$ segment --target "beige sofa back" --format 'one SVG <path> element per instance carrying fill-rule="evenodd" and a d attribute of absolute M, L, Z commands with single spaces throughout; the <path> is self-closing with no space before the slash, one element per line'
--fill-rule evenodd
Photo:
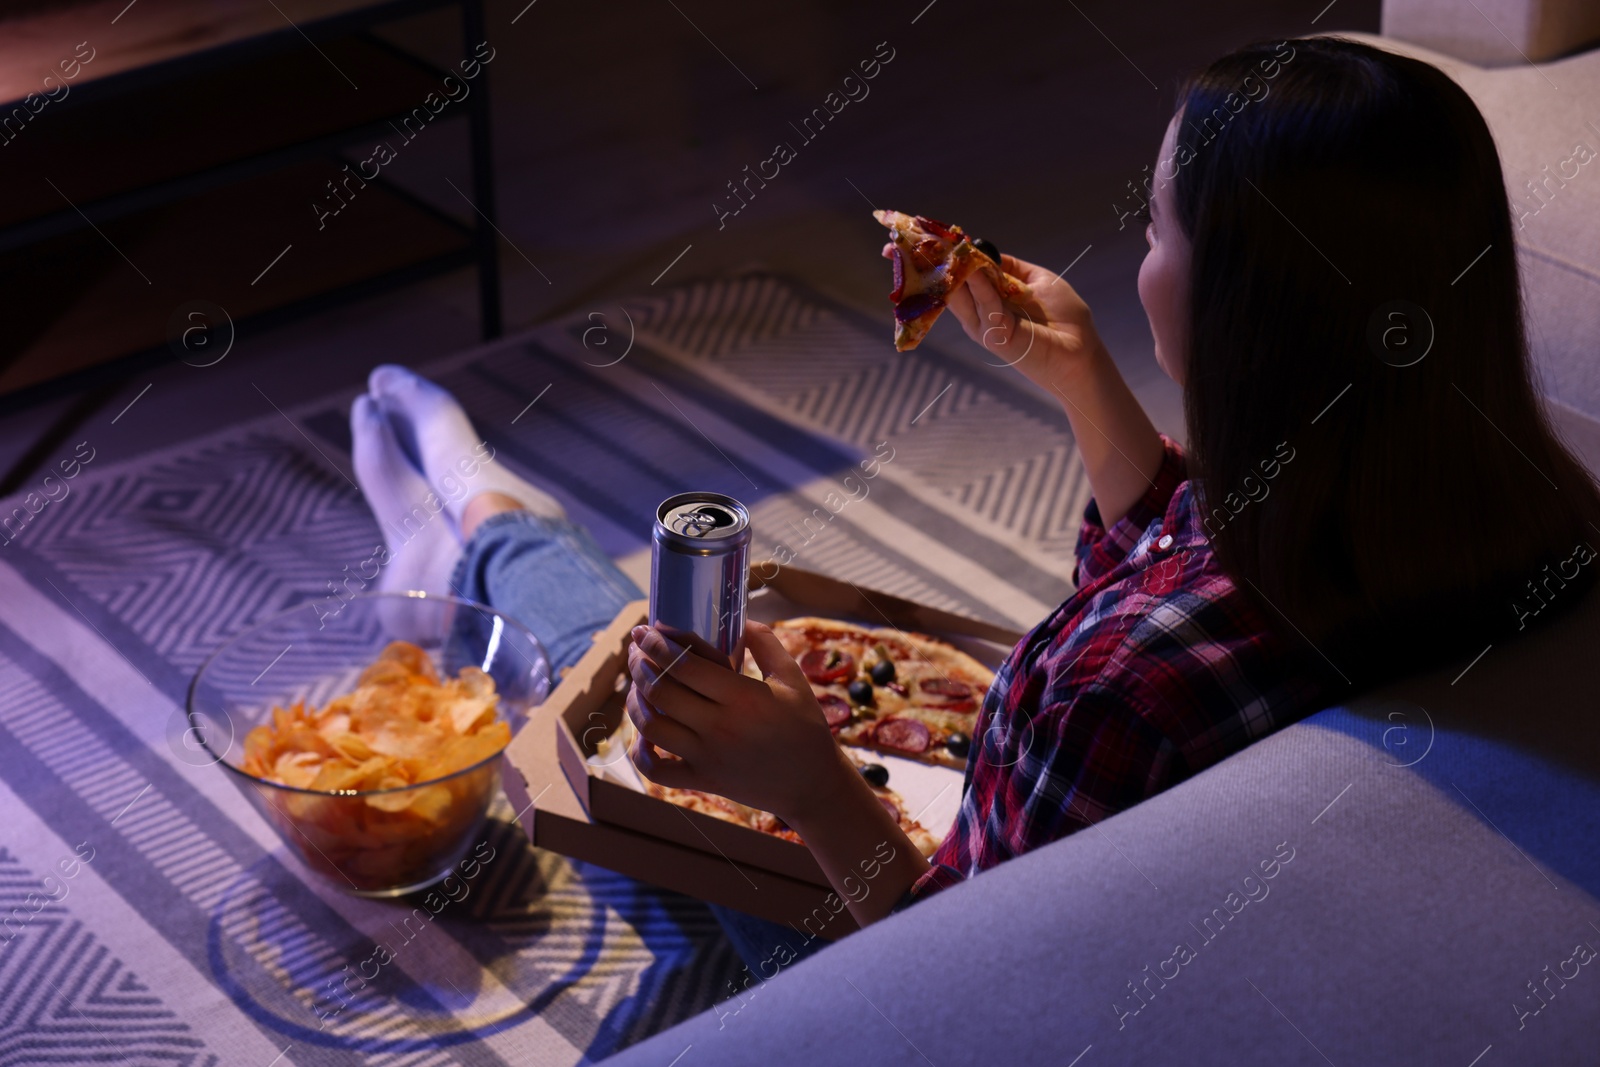
<path fill-rule="evenodd" d="M 1483 66 L 1502 66 L 1525 62 L 1541 62 L 1600 43 L 1600 0 L 1384 0 L 1382 11 L 1382 35 L 1413 43 Z"/>

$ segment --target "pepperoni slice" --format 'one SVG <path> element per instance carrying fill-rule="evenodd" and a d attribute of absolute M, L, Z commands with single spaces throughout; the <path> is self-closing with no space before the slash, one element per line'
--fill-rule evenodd
<path fill-rule="evenodd" d="M 918 215 L 915 219 L 924 230 L 950 241 L 954 241 L 958 238 L 950 225 L 929 217 Z"/>
<path fill-rule="evenodd" d="M 880 745 L 911 753 L 919 753 L 924 751 L 930 746 L 931 736 L 927 727 L 920 722 L 908 719 L 892 718 L 879 721 L 874 731 L 874 739 Z"/>
<path fill-rule="evenodd" d="M 853 712 L 847 701 L 832 693 L 818 694 L 818 701 L 830 728 L 836 728 L 842 726 L 852 718 Z"/>
<path fill-rule="evenodd" d="M 974 696 L 972 687 L 964 683 L 940 677 L 922 679 L 919 683 L 920 690 L 926 695 L 940 701 L 954 703 L 969 700 Z"/>
<path fill-rule="evenodd" d="M 908 322 L 917 318 L 935 308 L 942 308 L 946 302 L 929 290 L 909 297 L 897 304 L 894 312 L 898 322 Z"/>
<path fill-rule="evenodd" d="M 818 648 L 813 648 L 806 651 L 799 659 L 799 665 L 809 681 L 820 684 L 831 684 L 853 676 L 855 669 L 855 659 L 851 654 L 837 650 Z"/>

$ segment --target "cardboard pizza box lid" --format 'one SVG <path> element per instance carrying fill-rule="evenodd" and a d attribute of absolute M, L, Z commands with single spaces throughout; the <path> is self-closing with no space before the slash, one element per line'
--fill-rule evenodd
<path fill-rule="evenodd" d="M 646 620 L 648 603 L 641 600 L 627 603 L 541 706 L 534 709 L 505 752 L 503 777 L 507 794 L 533 844 L 703 899 L 836 938 L 856 927 L 808 849 L 799 844 L 657 799 L 619 782 L 589 759 L 622 720 L 628 631 Z M 1021 632 L 803 570 L 762 560 L 751 567 L 750 617 L 767 621 L 808 613 L 877 626 L 891 625 L 944 638 L 988 664 L 996 664 L 1022 636 Z M 938 768 L 949 775 L 958 789 L 961 772 Z M 606 759 L 628 759 L 615 746 Z"/>
<path fill-rule="evenodd" d="M 1024 631 L 926 605 L 882 591 L 866 590 L 852 582 L 793 567 L 781 567 L 771 560 L 752 563 L 750 585 L 752 592 L 765 589 L 778 592 L 795 605 L 811 609 L 812 614 L 862 622 L 873 627 L 889 626 L 948 639 L 959 646 L 982 642 L 994 647 L 971 653 L 993 666 L 993 648 L 1009 652 L 1025 635 Z"/>

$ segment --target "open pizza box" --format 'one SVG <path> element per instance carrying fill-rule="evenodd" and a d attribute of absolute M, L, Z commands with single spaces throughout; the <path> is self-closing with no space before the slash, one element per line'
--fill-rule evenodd
<path fill-rule="evenodd" d="M 648 796 L 622 746 L 603 743 L 624 720 L 627 642 L 631 628 L 646 621 L 648 603 L 640 599 L 625 606 L 509 743 L 504 764 L 504 787 L 532 844 L 705 900 L 836 939 L 855 927 L 806 846 Z M 891 626 L 943 639 L 994 668 L 1022 636 L 1020 632 L 803 570 L 763 561 L 752 566 L 748 618 L 767 622 L 804 615 L 824 616 L 874 627 Z M 874 752 L 869 758 L 890 767 L 890 786 L 934 837 L 942 837 L 952 823 L 960 798 L 962 772 Z"/>

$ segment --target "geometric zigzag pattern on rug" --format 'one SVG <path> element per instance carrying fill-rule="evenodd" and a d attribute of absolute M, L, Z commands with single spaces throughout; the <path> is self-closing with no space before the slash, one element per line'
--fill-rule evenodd
<path fill-rule="evenodd" d="M 467 1043 L 482 1063 L 569 1062 L 601 1056 L 711 1005 L 738 964 L 700 904 L 527 846 L 502 798 L 487 840 L 499 855 L 464 900 L 428 923 L 370 990 L 330 1016 L 327 993 L 384 938 L 397 906 L 331 895 L 309 883 L 275 844 L 262 845 L 252 814 L 215 768 L 188 766 L 163 740 L 165 720 L 180 714 L 188 677 L 212 649 L 262 616 L 327 595 L 371 556 L 381 534 L 349 476 L 348 396 L 330 397 L 118 464 L 109 454 L 74 482 L 75 492 L 25 527 L 0 562 L 0 729 L 17 760 L 0 761 L 0 780 L 63 837 L 93 831 L 110 860 L 93 868 L 138 914 L 137 936 L 162 940 L 217 987 L 215 1001 L 163 1000 L 177 1024 L 206 1045 L 228 1011 L 304 1064 L 453 1062 Z M 640 559 L 658 500 L 689 488 L 728 492 L 752 506 L 758 555 L 788 543 L 797 564 L 933 604 L 1013 623 L 1032 623 L 1070 591 L 1071 550 L 1087 493 L 1060 408 L 1004 368 L 984 367 L 982 353 L 895 352 L 881 322 L 784 279 L 760 274 L 683 285 L 606 311 L 610 344 L 594 347 L 588 311 L 417 369 L 457 394 L 496 453 L 552 493 L 617 557 Z M 868 492 L 841 508 L 828 507 L 828 492 L 867 455 L 883 460 Z M 77 764 L 57 730 L 28 732 L 47 720 L 79 739 Z M 81 774 L 116 786 L 87 804 Z M 152 788 L 120 823 L 116 811 L 143 783 Z M 0 1011 L 21 1006 L 19 987 L 7 980 Z M 25 852 L 6 826 L 0 844 Z"/>

